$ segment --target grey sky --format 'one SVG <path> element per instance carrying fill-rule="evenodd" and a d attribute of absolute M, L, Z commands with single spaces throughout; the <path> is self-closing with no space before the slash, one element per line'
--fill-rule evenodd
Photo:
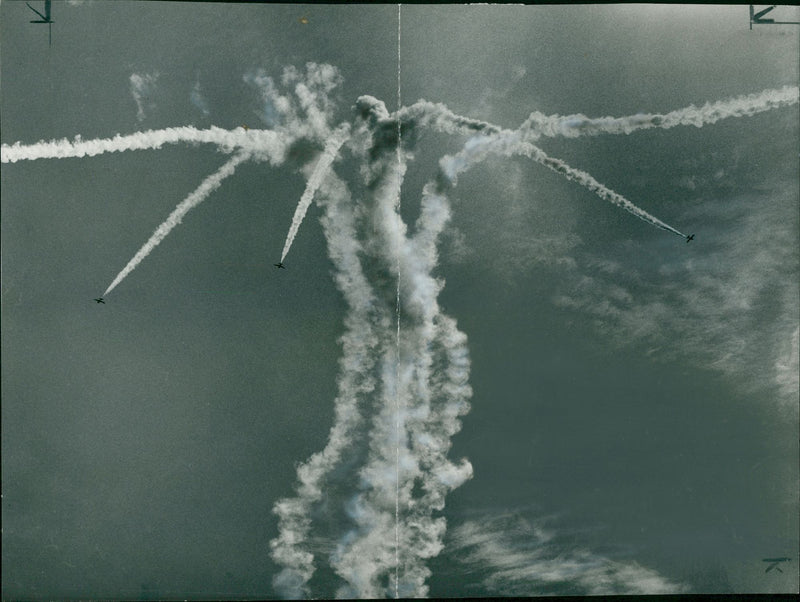
<path fill-rule="evenodd" d="M 764 574 L 763 556 L 789 556 L 798 561 L 798 155 L 798 111 L 796 105 L 709 125 L 594 137 L 541 139 L 537 144 L 695 239 L 689 246 L 524 157 L 492 157 L 463 174 L 448 192 L 452 216 L 443 233 L 434 275 L 447 281 L 437 302 L 467 336 L 473 394 L 448 458 L 469 458 L 475 475 L 446 497 L 444 548 L 427 563 L 432 596 L 690 592 L 797 592 L 797 571 Z M 294 495 L 297 465 L 325 447 L 332 422 L 347 305 L 336 285 L 320 221 L 325 208 L 312 205 L 281 271 L 275 269 L 316 146 L 298 147 L 283 166 L 244 162 L 109 295 L 106 306 L 92 303 L 178 203 L 229 158 L 208 145 L 178 144 L 152 150 L 2 164 L 2 351 L 3 597 L 279 597 L 269 543 L 278 533 L 274 502 Z M 53 4 L 53 46 L 22 1 L 0 3 L 2 144 L 81 136 L 84 140 L 181 125 L 266 128 L 271 118 L 255 80 L 260 72 L 279 83 L 284 66 L 329 63 L 343 80 L 330 94 L 332 125 L 355 119 L 351 107 L 366 93 L 396 109 L 397 6 L 273 5 L 85 1 Z M 423 98 L 475 119 L 514 129 L 534 111 L 595 117 L 655 113 L 798 84 L 798 27 L 747 28 L 747 6 L 409 6 L 402 7 L 402 104 Z M 314 506 L 311 547 L 320 568 L 309 583 L 313 596 L 333 596 L 343 583 L 328 564 L 334 543 L 347 529 L 344 505 L 357 467 L 342 463 L 326 502 Z M 421 130 L 402 185 L 402 216 L 414 224 L 424 184 L 437 176 L 440 157 L 460 151 L 467 137 Z M 358 199 L 366 193 L 352 152 L 334 168 Z"/>

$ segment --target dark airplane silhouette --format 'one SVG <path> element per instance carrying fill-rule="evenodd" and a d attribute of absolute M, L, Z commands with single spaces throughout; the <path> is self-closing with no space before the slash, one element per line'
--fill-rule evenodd
<path fill-rule="evenodd" d="M 695 235 L 693 234 L 686 236 L 686 243 L 688 243 L 693 240 Z"/>
<path fill-rule="evenodd" d="M 276 264 L 272 264 L 277 268 L 282 269 L 286 269 L 282 262 Z"/>
<path fill-rule="evenodd" d="M 766 573 L 770 572 L 773 569 L 775 569 L 782 573 L 783 572 L 778 565 L 784 562 L 789 562 L 791 559 L 788 557 L 780 557 L 776 558 L 768 558 L 762 559 L 763 562 L 767 562 L 771 563 L 764 572 Z"/>
<path fill-rule="evenodd" d="M 49 28 L 49 45 L 51 45 L 51 26 L 54 22 L 51 16 L 51 0 L 45 0 L 45 7 L 44 5 L 45 15 L 39 12 L 26 2 L 26 5 L 42 19 L 38 20 L 33 20 L 29 23 L 37 23 L 48 24 Z"/>
<path fill-rule="evenodd" d="M 101 303 L 105 304 L 105 302 L 103 298 L 102 297 L 94 299 L 96 302 L 97 303 Z"/>

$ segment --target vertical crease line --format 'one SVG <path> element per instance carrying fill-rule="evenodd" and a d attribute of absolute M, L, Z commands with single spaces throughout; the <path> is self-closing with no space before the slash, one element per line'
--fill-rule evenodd
<path fill-rule="evenodd" d="M 402 248 L 398 249 L 397 264 L 396 317 L 397 328 L 396 333 L 396 355 L 395 392 L 396 418 L 395 422 L 396 432 L 396 493 L 395 516 L 395 599 L 399 598 L 399 555 L 400 549 L 399 499 L 400 477 L 399 463 L 400 447 L 400 333 L 401 307 L 400 303 L 401 271 L 401 254 Z M 396 207 L 400 221 L 402 222 L 401 208 L 402 168 L 401 139 L 400 111 L 401 105 L 401 5 L 398 2 L 397 21 L 397 140 L 398 184 Z"/>

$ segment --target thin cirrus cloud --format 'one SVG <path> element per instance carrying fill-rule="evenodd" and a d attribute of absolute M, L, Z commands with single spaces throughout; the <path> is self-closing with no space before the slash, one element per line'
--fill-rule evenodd
<path fill-rule="evenodd" d="M 204 117 L 208 117 L 210 113 L 208 102 L 202 92 L 200 82 L 198 77 L 193 85 L 189 96 L 191 104 L 201 112 Z"/>
<path fill-rule="evenodd" d="M 562 541 L 563 537 L 555 530 L 547 527 L 545 520 L 529 522 L 517 514 L 501 514 L 484 518 L 479 521 L 467 521 L 451 531 L 447 549 L 449 555 L 468 568 L 478 581 L 465 584 L 469 588 L 504 596 L 573 595 L 626 595 L 673 594 L 687 593 L 689 589 L 687 585 L 671 581 L 654 570 L 642 566 L 634 561 L 618 561 L 584 549 L 576 549 Z"/>
<path fill-rule="evenodd" d="M 156 90 L 156 85 L 159 75 L 158 71 L 151 73 L 135 73 L 131 74 L 129 79 L 131 88 L 131 93 L 136 104 L 137 108 L 137 120 L 141 122 L 146 118 L 146 111 L 152 110 L 155 106 L 153 96 Z"/>
<path fill-rule="evenodd" d="M 769 204 L 760 203 L 761 211 L 753 212 L 754 199 L 746 196 L 727 200 L 724 205 L 705 205 L 702 221 L 711 225 L 728 217 L 730 231 L 708 225 L 702 242 L 706 247 L 702 254 L 693 254 L 679 262 L 651 268 L 644 261 L 636 267 L 590 256 L 576 257 L 575 267 L 552 297 L 554 304 L 590 315 L 597 332 L 619 345 L 643 345 L 650 356 L 667 360 L 690 359 L 703 368 L 723 373 L 746 392 L 775 390 L 780 408 L 796 408 L 798 391 L 798 304 L 800 300 L 796 284 L 798 271 L 796 230 L 784 224 L 792 224 L 791 192 L 776 192 Z"/>

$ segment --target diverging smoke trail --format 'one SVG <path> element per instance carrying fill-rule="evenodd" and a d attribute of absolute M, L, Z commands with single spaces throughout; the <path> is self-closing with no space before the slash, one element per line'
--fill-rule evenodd
<path fill-rule="evenodd" d="M 368 441 L 368 454 L 360 471 L 358 490 L 347 502 L 347 511 L 353 527 L 342 536 L 331 559 L 332 568 L 347 582 L 336 594 L 345 597 L 382 597 L 395 594 L 394 573 L 399 561 L 398 592 L 401 596 L 427 596 L 426 581 L 431 572 L 424 563 L 440 551 L 445 527 L 444 518 L 433 518 L 433 511 L 442 509 L 446 492 L 460 485 L 473 474 L 468 461 L 455 466 L 447 458 L 451 436 L 461 427 L 457 417 L 468 411 L 469 388 L 461 378 L 469 367 L 464 336 L 456 336 L 455 322 L 443 316 L 436 300 L 443 284 L 431 274 L 437 263 L 436 242 L 450 215 L 446 198 L 428 185 L 423 192 L 422 206 L 413 237 L 395 208 L 406 165 L 396 162 L 393 152 L 380 153 L 381 137 L 376 136 L 368 155 L 374 159 L 368 170 L 367 188 L 371 191 L 364 204 L 367 214 L 363 248 L 372 256 L 385 308 L 392 309 L 399 260 L 403 317 L 399 351 L 391 330 L 384 334 L 379 352 L 380 385 Z M 395 537 L 399 535 L 399 560 L 396 556 Z M 392 131 L 378 122 L 376 131 Z M 452 375 L 457 383 L 439 381 Z"/>
<path fill-rule="evenodd" d="M 317 190 L 328 173 L 333 162 L 336 158 L 339 150 L 349 136 L 349 124 L 344 124 L 335 131 L 326 144 L 322 154 L 312 172 L 294 214 L 281 256 L 280 262 L 283 262 L 288 253 Z"/>
<path fill-rule="evenodd" d="M 546 115 L 535 110 L 516 130 L 508 129 L 483 121 L 455 114 L 443 104 L 420 100 L 410 106 L 402 108 L 398 113 L 402 123 L 420 127 L 428 127 L 442 133 L 459 134 L 511 135 L 515 132 L 521 134 L 521 140 L 535 140 L 543 136 L 550 137 L 562 136 L 571 138 L 590 135 L 609 134 L 626 134 L 645 129 L 668 129 L 678 126 L 691 126 L 700 127 L 718 122 L 722 119 L 744 117 L 779 108 L 797 104 L 800 97 L 799 87 L 785 86 L 779 89 L 767 89 L 762 92 L 704 104 L 701 108 L 692 105 L 663 114 L 639 114 L 621 117 L 590 118 L 582 114 L 566 115 Z"/>
<path fill-rule="evenodd" d="M 0 154 L 3 163 L 12 163 L 17 161 L 50 158 L 88 157 L 106 153 L 134 150 L 159 149 L 165 144 L 188 143 L 201 143 L 216 144 L 224 153 L 239 150 L 266 155 L 265 159 L 275 162 L 283 162 L 286 146 L 283 135 L 271 130 L 226 130 L 216 127 L 200 130 L 190 126 L 145 131 L 123 136 L 118 134 L 112 138 L 83 140 L 78 135 L 72 142 L 66 139 L 47 141 L 26 145 L 17 142 L 12 145 L 1 145 Z"/>
<path fill-rule="evenodd" d="M 173 228 L 179 224 L 187 213 L 206 199 L 213 191 L 217 189 L 225 178 L 233 174 L 237 165 L 250 157 L 249 153 L 240 153 L 231 158 L 216 172 L 205 179 L 198 188 L 194 191 L 176 207 L 164 222 L 158 227 L 150 238 L 139 250 L 112 282 L 103 294 L 104 297 L 111 292 L 170 232 Z"/>
<path fill-rule="evenodd" d="M 468 411 L 471 392 L 468 383 L 469 363 L 465 336 L 458 331 L 453 320 L 442 313 L 436 299 L 444 283 L 430 274 L 437 264 L 436 245 L 438 236 L 449 219 L 448 201 L 429 184 L 423 191 L 422 208 L 415 235 L 404 239 L 401 255 L 403 312 L 402 341 L 399 358 L 395 356 L 395 347 L 388 345 L 384 350 L 383 407 L 374 419 L 370 442 L 370 454 L 360 473 L 362 491 L 351 500 L 350 513 L 356 525 L 341 541 L 332 565 L 349 584 L 339 590 L 338 595 L 348 597 L 380 597 L 394 594 L 392 574 L 396 566 L 394 543 L 395 528 L 394 517 L 395 491 L 399 492 L 399 595 L 403 597 L 428 596 L 427 580 L 431 573 L 425 562 L 441 552 L 446 525 L 444 517 L 434 517 L 434 511 L 443 510 L 445 495 L 472 477 L 472 467 L 466 459 L 455 465 L 447 457 L 453 436 L 460 428 L 459 417 Z M 397 421 L 394 396 L 399 394 L 401 413 Z M 394 472 L 397 445 L 400 449 L 399 474 Z M 387 268 L 389 256 L 384 252 Z"/>
<path fill-rule="evenodd" d="M 328 564 L 343 580 L 337 595 L 355 597 L 382 597 L 395 595 L 395 571 L 399 568 L 398 592 L 405 597 L 427 595 L 428 561 L 442 550 L 445 521 L 432 515 L 443 508 L 445 494 L 461 484 L 473 474 L 468 462 L 453 464 L 447 458 L 452 435 L 460 429 L 459 417 L 469 410 L 469 362 L 465 337 L 439 307 L 436 299 L 444 283 L 434 277 L 437 239 L 450 216 L 447 199 L 431 184 L 424 188 L 421 212 L 411 234 L 397 211 L 395 202 L 404 178 L 405 164 L 396 162 L 393 137 L 383 135 L 395 131 L 383 107 L 375 106 L 378 119 L 366 120 L 355 132 L 354 152 L 364 160 L 365 185 L 360 199 L 354 199 L 330 170 L 314 196 L 326 211 L 322 220 L 337 284 L 348 306 L 334 422 L 326 448 L 298 468 L 297 496 L 279 501 L 273 509 L 279 517 L 279 534 L 271 543 L 273 559 L 283 568 L 273 582 L 281 594 L 291 597 L 308 597 L 321 553 L 329 553 Z M 401 280 L 403 319 L 398 353 L 395 314 L 398 257 Z M 326 537 L 333 548 L 321 550 L 318 542 Z M 399 533 L 399 564 L 396 555 L 396 526 Z M 325 514 L 337 519 L 317 522 Z"/>
<path fill-rule="evenodd" d="M 785 86 L 779 89 L 768 89 L 756 94 L 746 95 L 706 104 L 700 107 L 690 106 L 663 114 L 639 114 L 623 117 L 590 118 L 580 114 L 566 116 L 548 115 L 534 111 L 518 130 L 525 133 L 524 138 L 536 139 L 542 136 L 552 137 L 556 136 L 573 137 L 604 134 L 627 134 L 640 130 L 655 128 L 666 129 L 678 126 L 691 126 L 700 127 L 718 122 L 722 119 L 744 117 L 787 106 L 797 104 L 800 94 L 798 87 Z"/>
<path fill-rule="evenodd" d="M 447 156 L 440 160 L 441 169 L 451 182 L 455 183 L 459 174 L 486 158 L 490 154 L 497 154 L 505 156 L 520 155 L 526 156 L 588 189 L 603 199 L 622 208 L 651 225 L 685 238 L 686 235 L 637 206 L 627 199 L 599 182 L 588 173 L 571 167 L 563 161 L 549 156 L 539 148 L 528 142 L 522 141 L 518 132 L 510 135 L 474 138 L 468 140 L 463 149 L 454 156 Z"/>

